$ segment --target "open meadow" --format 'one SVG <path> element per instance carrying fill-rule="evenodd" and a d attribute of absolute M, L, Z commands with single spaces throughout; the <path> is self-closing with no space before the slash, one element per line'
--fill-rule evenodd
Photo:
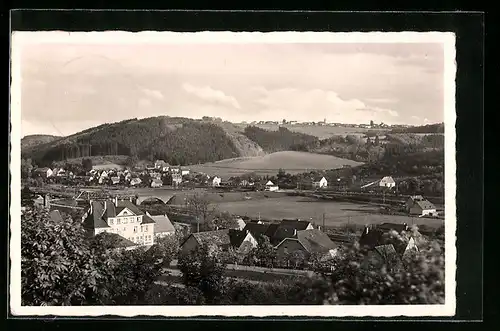
<path fill-rule="evenodd" d="M 283 151 L 269 154 L 262 156 L 227 159 L 221 161 L 189 166 L 192 171 L 206 173 L 212 176 L 217 175 L 224 179 L 234 176 L 238 176 L 243 174 L 252 172 L 261 175 L 276 175 L 280 168 L 291 174 L 301 173 L 313 170 L 323 170 L 339 168 L 345 165 L 356 166 L 361 165 L 362 163 L 329 155 L 291 151 Z"/>

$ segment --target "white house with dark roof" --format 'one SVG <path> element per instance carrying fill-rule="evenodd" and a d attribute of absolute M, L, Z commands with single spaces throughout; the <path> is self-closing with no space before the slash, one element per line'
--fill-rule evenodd
<path fill-rule="evenodd" d="M 427 200 L 423 200 L 415 201 L 413 205 L 409 209 L 409 213 L 412 215 L 425 216 L 429 215 L 430 216 L 437 216 L 437 212 L 436 208 L 432 203 Z"/>
<path fill-rule="evenodd" d="M 273 182 L 269 180 L 265 185 L 265 191 L 278 191 L 279 189 L 278 185 L 275 185 Z"/>
<path fill-rule="evenodd" d="M 328 183 L 325 177 L 321 176 L 320 176 L 313 179 L 312 186 L 316 188 L 326 188 L 328 184 Z"/>
<path fill-rule="evenodd" d="M 127 200 L 118 201 L 116 197 L 114 200 L 96 201 L 91 201 L 83 222 L 83 226 L 90 234 L 95 235 L 104 232 L 116 234 L 132 242 L 138 246 L 154 244 L 155 230 L 155 221 L 139 209 L 131 202 Z"/>
<path fill-rule="evenodd" d="M 382 178 L 379 183 L 379 186 L 382 187 L 392 188 L 396 186 L 396 182 L 394 180 L 391 176 L 386 176 Z"/>
<path fill-rule="evenodd" d="M 209 231 L 190 234 L 182 244 L 181 247 L 181 253 L 187 254 L 198 247 L 204 246 L 208 246 L 210 250 L 219 249 L 223 251 L 233 250 L 243 254 L 250 252 L 250 250 L 258 245 L 257 241 L 253 235 L 248 231 L 243 231 L 231 229 L 224 229 L 226 230 Z"/>

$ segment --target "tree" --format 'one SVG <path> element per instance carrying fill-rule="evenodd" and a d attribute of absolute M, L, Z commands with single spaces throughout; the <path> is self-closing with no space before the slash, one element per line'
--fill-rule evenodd
<path fill-rule="evenodd" d="M 255 259 L 260 266 L 272 267 L 276 260 L 277 255 L 275 250 L 268 237 L 266 236 L 260 236 L 257 238 L 258 244 L 249 254 L 249 258 Z"/>
<path fill-rule="evenodd" d="M 375 143 L 374 141 L 375 146 L 379 146 L 380 142 L 379 140 L 379 136 L 377 134 L 375 137 Z"/>
<path fill-rule="evenodd" d="M 206 303 L 209 304 L 216 302 L 217 298 L 223 293 L 224 281 L 225 264 L 219 256 L 217 251 L 212 251 L 209 246 L 203 245 L 205 246 L 199 246 L 187 254 L 183 254 L 179 257 L 178 266 L 183 275 L 183 282 L 186 287 L 195 287 L 203 293 Z"/>
<path fill-rule="evenodd" d="M 175 234 L 173 235 L 169 235 L 164 237 L 156 238 L 155 243 L 148 251 L 151 254 L 161 257 L 162 261 L 160 262 L 165 266 L 169 266 L 172 260 L 176 258 L 178 254 L 179 250 L 179 237 Z"/>
<path fill-rule="evenodd" d="M 113 236 L 105 233 L 88 239 L 80 221 L 65 217 L 63 221 L 50 217 L 47 208 L 33 208 L 22 214 L 21 227 L 21 277 L 22 305 L 69 305 L 130 304 L 142 299 L 147 290 L 161 273 L 160 257 L 140 250 L 128 251 L 115 250 L 113 246 Z"/>
<path fill-rule="evenodd" d="M 187 198 L 186 201 L 187 208 L 197 219 L 198 231 L 200 224 L 204 224 L 205 227 L 207 227 L 206 223 L 210 221 L 210 218 L 216 213 L 216 208 L 211 204 L 207 194 L 205 193 L 201 194 L 199 193 L 195 193 Z"/>
<path fill-rule="evenodd" d="M 26 186 L 22 189 L 21 194 L 21 206 L 30 207 L 31 207 L 34 205 L 34 201 L 32 200 L 35 198 L 35 194 L 33 191 L 32 192 L 28 186 Z"/>
<path fill-rule="evenodd" d="M 22 158 L 24 159 L 21 159 L 21 177 L 23 178 L 27 178 L 31 177 L 31 173 L 33 169 L 33 166 L 32 161 L 30 158 L 26 159 Z"/>
<path fill-rule="evenodd" d="M 234 229 L 238 228 L 238 223 L 235 218 L 234 216 L 227 212 L 220 212 L 214 218 L 209 221 L 209 228 L 212 230 L 220 229 L 218 230 L 227 229 Z"/>
<path fill-rule="evenodd" d="M 88 158 L 84 158 L 83 160 L 82 158 L 82 166 L 84 171 L 88 172 L 92 170 L 93 166 L 93 164 L 92 159 Z"/>

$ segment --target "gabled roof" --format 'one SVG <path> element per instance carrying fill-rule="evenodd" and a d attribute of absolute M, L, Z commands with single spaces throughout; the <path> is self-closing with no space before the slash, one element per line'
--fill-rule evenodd
<path fill-rule="evenodd" d="M 262 224 L 251 222 L 250 222 L 246 224 L 244 229 L 243 230 L 244 232 L 248 231 L 256 238 L 263 235 L 266 235 L 267 230 L 270 225 L 266 224 Z"/>
<path fill-rule="evenodd" d="M 244 231 L 243 231 L 231 229 L 228 231 L 228 235 L 230 239 L 231 246 L 236 247 L 240 247 L 247 235 L 248 234 Z"/>
<path fill-rule="evenodd" d="M 297 239 L 304 247 L 309 253 L 323 253 L 335 248 L 339 246 L 331 240 L 328 235 L 321 231 L 317 229 L 312 229 L 310 230 L 302 230 L 297 232 Z"/>
<path fill-rule="evenodd" d="M 271 181 L 270 180 L 264 185 L 269 186 L 274 186 L 275 184 Z"/>
<path fill-rule="evenodd" d="M 386 176 L 382 178 L 381 181 L 382 182 L 395 183 L 394 179 L 390 176 Z"/>
<path fill-rule="evenodd" d="M 369 249 L 373 249 L 378 246 L 389 245 L 393 246 L 398 254 L 403 254 L 407 246 L 407 243 L 398 240 L 394 238 L 395 239 L 388 238 L 385 234 L 389 231 L 378 228 L 374 229 L 370 229 L 368 233 L 363 232 L 359 241 L 359 244 L 364 247 Z"/>
<path fill-rule="evenodd" d="M 326 181 L 326 177 L 322 175 L 314 175 L 312 178 L 312 179 L 314 182 L 318 182 L 322 180 L 324 177 Z"/>
<path fill-rule="evenodd" d="M 422 210 L 436 209 L 436 208 L 432 203 L 427 200 L 422 200 L 420 201 L 415 201 L 415 204 L 419 206 Z"/>
<path fill-rule="evenodd" d="M 155 223 L 155 228 L 154 226 L 155 233 L 171 232 L 175 232 L 175 229 L 173 225 L 167 215 L 150 215 L 152 216 L 145 215 L 151 218 Z"/>
<path fill-rule="evenodd" d="M 118 201 L 116 207 L 112 200 L 106 201 L 92 201 L 92 213 L 93 214 L 89 213 L 83 224 L 85 228 L 92 229 L 101 228 L 105 228 L 109 227 L 106 222 L 107 218 L 114 217 L 120 214 L 121 211 L 126 208 L 136 215 L 142 215 L 142 224 L 151 224 L 156 222 L 138 208 L 131 202 L 127 200 Z"/>

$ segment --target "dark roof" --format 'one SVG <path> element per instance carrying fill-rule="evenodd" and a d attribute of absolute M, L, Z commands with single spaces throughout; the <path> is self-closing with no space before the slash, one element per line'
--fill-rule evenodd
<path fill-rule="evenodd" d="M 399 254 L 403 254 L 407 244 L 394 238 L 391 238 L 385 235 L 389 231 L 384 231 L 378 228 L 373 229 L 369 229 L 368 233 L 363 232 L 359 241 L 360 246 L 369 249 L 373 249 L 378 246 L 388 245 L 392 245 Z"/>
<path fill-rule="evenodd" d="M 324 178 L 326 179 L 327 178 L 323 175 L 314 175 L 312 178 L 312 179 L 314 182 L 318 182 Z"/>
<path fill-rule="evenodd" d="M 150 218 L 152 218 L 155 223 L 155 228 L 154 226 L 155 233 L 170 232 L 175 232 L 175 229 L 173 225 L 169 219 L 167 215 L 158 215 L 154 216 L 150 216 Z"/>
<path fill-rule="evenodd" d="M 99 201 L 92 201 L 91 203 L 92 213 L 89 212 L 86 218 L 83 223 L 83 227 L 90 229 L 103 228 L 107 228 L 109 227 L 107 223 L 105 222 L 104 217 L 105 210 L 104 209 L 104 204 Z"/>
<path fill-rule="evenodd" d="M 422 210 L 434 209 L 436 208 L 432 203 L 427 200 L 421 200 L 419 201 L 415 201 L 415 204 L 419 206 Z"/>
<path fill-rule="evenodd" d="M 237 230 L 233 229 L 230 229 L 228 233 L 230 240 L 231 246 L 236 247 L 240 247 L 244 240 L 246 236 L 246 232 L 244 231 Z"/>
<path fill-rule="evenodd" d="M 346 243 L 351 243 L 355 241 L 355 239 L 354 237 L 347 234 L 339 233 L 329 233 L 328 236 L 333 242 Z"/>
<path fill-rule="evenodd" d="M 288 238 L 296 238 L 296 231 L 301 231 L 306 229 L 311 222 L 306 221 L 294 220 L 283 220 L 278 225 L 275 230 L 272 234 L 268 235 L 272 244 L 275 245 L 279 244 L 283 239 Z"/>
<path fill-rule="evenodd" d="M 304 247 L 309 253 L 317 252 L 318 253 L 322 253 L 327 252 L 332 249 L 336 248 L 338 245 L 331 240 L 325 233 L 317 229 L 313 229 L 309 230 L 302 230 L 297 232 L 297 239 Z"/>
<path fill-rule="evenodd" d="M 143 220 L 142 224 L 150 224 L 156 222 L 138 208 L 131 201 L 125 200 L 118 201 L 117 206 L 110 200 L 105 201 L 92 201 L 92 214 L 89 214 L 83 223 L 85 228 L 93 229 L 98 228 L 105 228 L 109 227 L 106 222 L 106 219 L 112 217 L 116 217 L 122 210 L 126 208 L 136 215 L 143 215 Z"/>
<path fill-rule="evenodd" d="M 256 239 L 258 236 L 265 235 L 266 235 L 267 229 L 268 231 L 269 224 L 261 224 L 250 222 L 246 224 L 244 229 L 242 230 L 245 231 L 249 231 Z"/>

